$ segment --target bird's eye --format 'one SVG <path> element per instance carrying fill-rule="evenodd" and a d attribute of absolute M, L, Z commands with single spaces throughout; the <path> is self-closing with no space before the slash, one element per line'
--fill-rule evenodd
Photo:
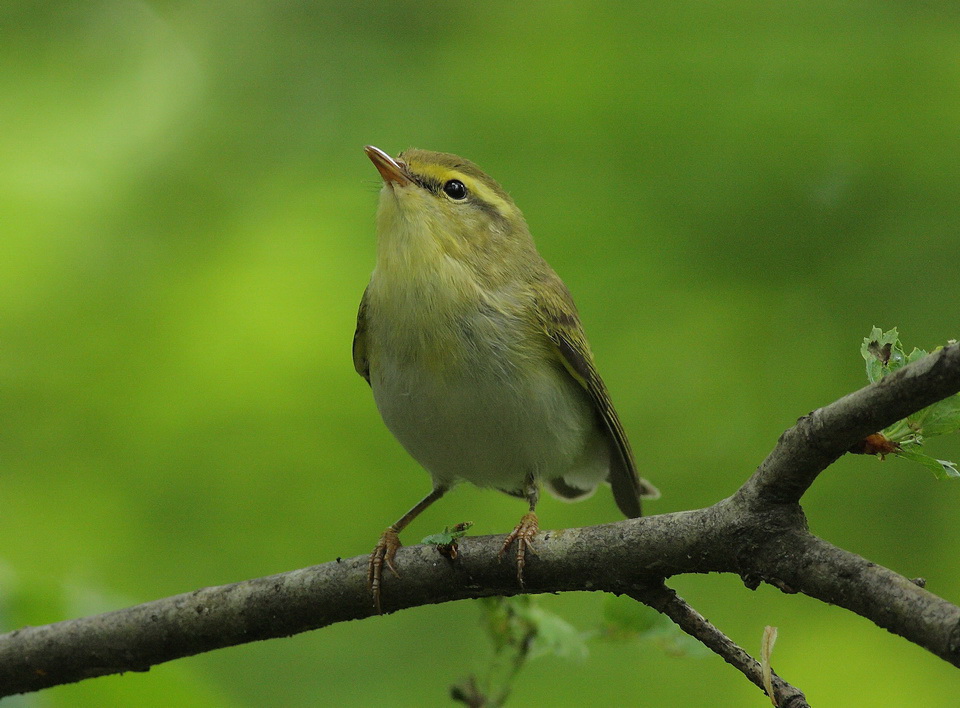
<path fill-rule="evenodd" d="M 455 200 L 462 200 L 466 198 L 467 194 L 467 188 L 461 181 L 454 179 L 446 181 L 443 186 L 443 190 L 446 195 Z"/>

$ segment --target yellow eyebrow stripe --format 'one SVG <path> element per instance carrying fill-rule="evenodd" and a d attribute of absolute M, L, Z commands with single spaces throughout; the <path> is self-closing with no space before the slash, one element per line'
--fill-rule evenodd
<path fill-rule="evenodd" d="M 417 165 L 417 171 L 423 176 L 437 181 L 441 185 L 452 179 L 456 179 L 464 183 L 468 191 L 476 195 L 479 199 L 495 208 L 499 213 L 504 214 L 510 213 L 514 208 L 512 204 L 503 198 L 495 191 L 474 176 L 455 169 L 432 165 L 428 167 Z"/>

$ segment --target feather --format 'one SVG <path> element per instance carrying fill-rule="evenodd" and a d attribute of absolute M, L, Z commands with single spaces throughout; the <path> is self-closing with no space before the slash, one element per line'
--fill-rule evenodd
<path fill-rule="evenodd" d="M 352 351 L 354 366 L 356 371 L 360 375 L 370 384 L 370 377 L 369 362 L 367 356 L 367 324 L 366 320 L 367 300 L 367 290 L 365 288 L 358 311 L 356 328 L 353 340 Z"/>
<path fill-rule="evenodd" d="M 632 449 L 605 385 L 597 370 L 573 301 L 566 287 L 555 273 L 546 274 L 536 302 L 539 319 L 566 370 L 588 395 L 608 440 L 610 451 L 610 469 L 608 478 L 618 507 L 627 517 L 634 518 L 642 515 L 641 497 L 658 497 L 658 491 L 638 475 Z"/>

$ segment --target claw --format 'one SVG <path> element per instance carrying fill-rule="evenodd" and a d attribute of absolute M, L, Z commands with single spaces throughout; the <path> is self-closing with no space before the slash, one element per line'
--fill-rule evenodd
<path fill-rule="evenodd" d="M 368 586 L 372 594 L 374 606 L 378 614 L 382 614 L 381 601 L 380 601 L 383 565 L 385 564 L 395 577 L 400 577 L 393 563 L 393 559 L 401 545 L 397 531 L 392 527 L 388 527 L 383 533 L 370 556 L 368 571 Z"/>
<path fill-rule="evenodd" d="M 537 553 L 534 540 L 539 530 L 538 518 L 535 512 L 531 511 L 524 515 L 520 522 L 506 538 L 504 543 L 498 554 L 498 558 L 502 558 L 514 541 L 517 541 L 516 561 L 517 571 L 517 578 L 520 586 L 524 588 L 523 571 L 527 549 L 533 554 Z"/>

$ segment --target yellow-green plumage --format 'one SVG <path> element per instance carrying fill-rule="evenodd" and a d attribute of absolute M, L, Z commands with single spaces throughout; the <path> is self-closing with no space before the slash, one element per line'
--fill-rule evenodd
<path fill-rule="evenodd" d="M 461 479 L 527 498 L 533 510 L 539 483 L 563 499 L 587 497 L 601 481 L 610 481 L 620 511 L 631 517 L 641 515 L 641 496 L 654 496 L 655 490 L 638 477 L 631 449 L 602 379 L 597 372 L 572 299 L 564 284 L 537 252 L 523 216 L 501 187 L 472 163 L 454 155 L 417 150 L 404 151 L 395 161 L 373 147 L 366 150 L 384 178 L 377 218 L 377 264 L 360 306 L 354 344 L 356 370 L 370 383 L 382 418 L 401 443 L 432 474 L 437 497 Z M 416 508 L 390 529 L 398 532 L 421 508 Z"/>

